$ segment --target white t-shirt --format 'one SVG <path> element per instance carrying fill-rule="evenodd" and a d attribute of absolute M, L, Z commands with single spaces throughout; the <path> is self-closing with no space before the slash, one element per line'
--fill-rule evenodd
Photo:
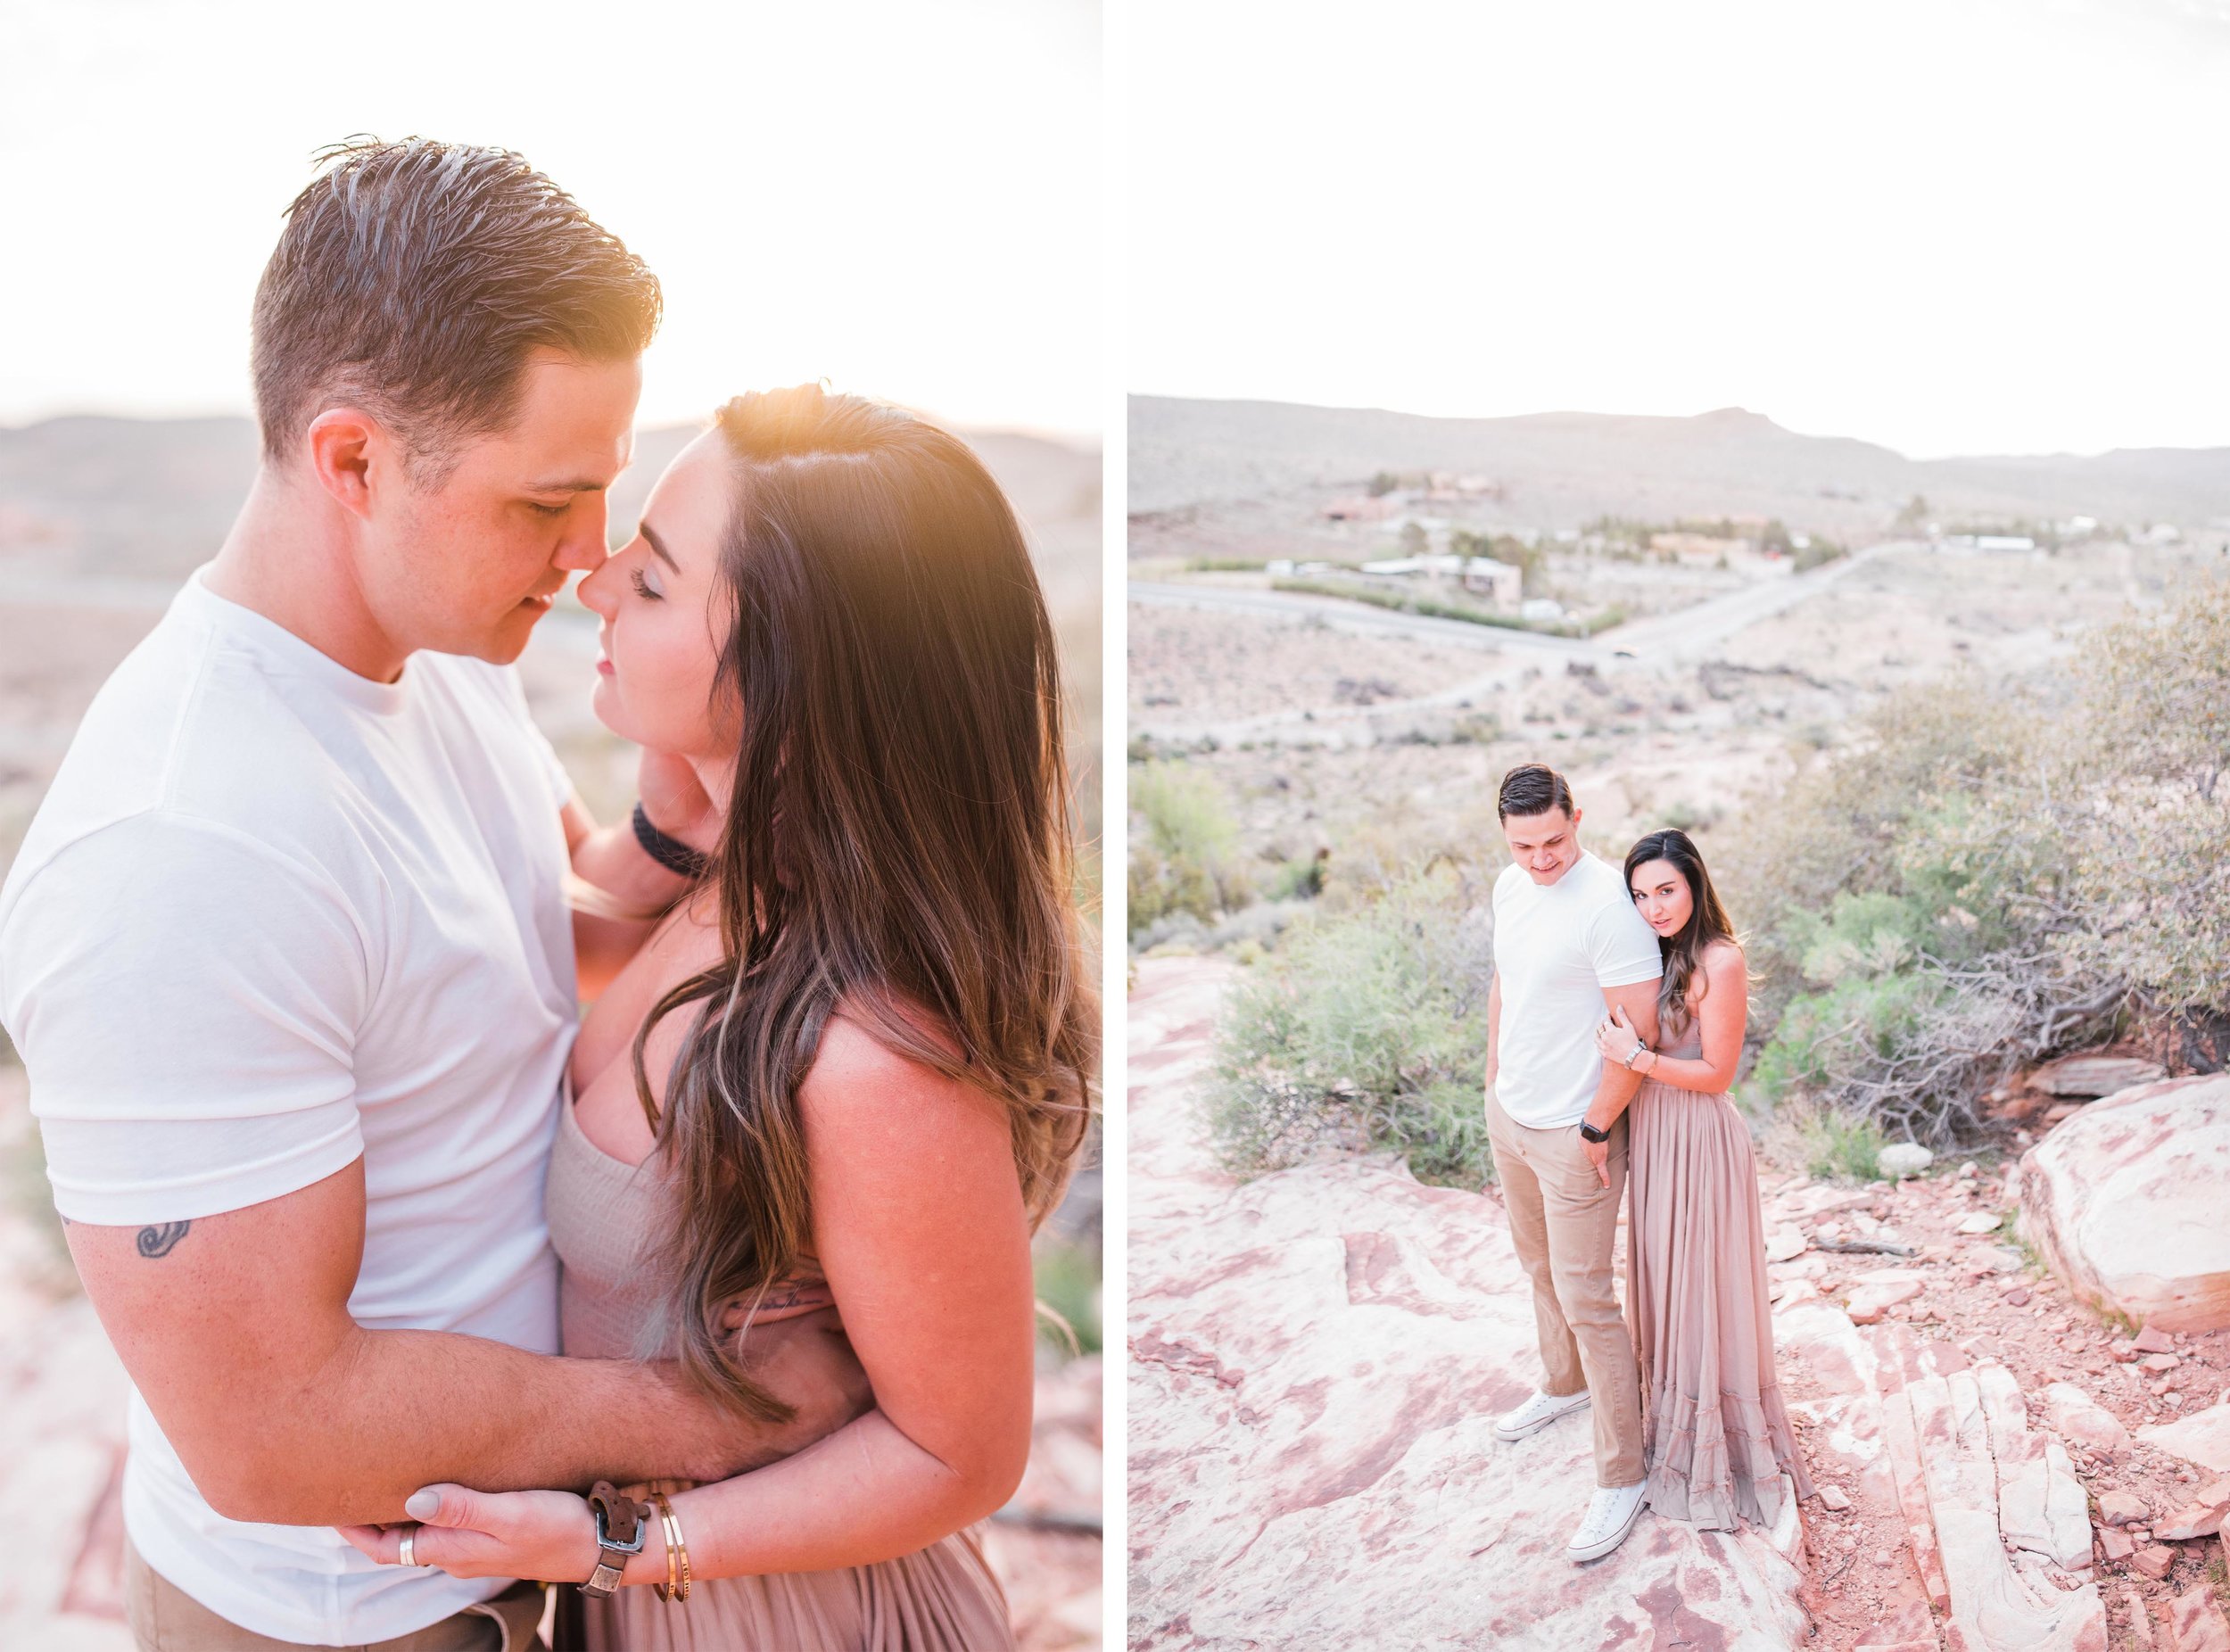
<path fill-rule="evenodd" d="M 122 1226 L 186 1221 L 271 1200 L 364 1160 L 368 1198 L 364 1256 L 349 1310 L 365 1327 L 459 1331 L 548 1353 L 558 1351 L 557 1268 L 544 1222 L 542 1185 L 578 1007 L 560 812 L 570 789 L 510 671 L 465 658 L 418 654 L 392 686 L 362 679 L 268 619 L 213 595 L 196 575 L 95 697 L 0 893 L 0 1015 L 24 1059 L 58 1210 L 77 1222 Z M 507 1582 L 375 1565 L 328 1529 L 234 1523 L 209 1508 L 136 1392 L 122 1502 L 127 1532 L 152 1568 L 235 1624 L 283 1640 L 339 1646 L 403 1636 L 501 1590 Z"/>
<path fill-rule="evenodd" d="M 1552 885 L 1540 886 L 1515 863 L 1500 874 L 1492 891 L 1494 960 L 1501 995 L 1496 1098 L 1510 1119 L 1531 1127 L 1554 1128 L 1580 1123 L 1598 1088 L 1603 1063 L 1592 1035 L 1607 1012 L 1602 989 L 1656 980 L 1663 975 L 1659 938 L 1636 910 L 1621 872 L 1591 854 L 1585 854 Z"/>

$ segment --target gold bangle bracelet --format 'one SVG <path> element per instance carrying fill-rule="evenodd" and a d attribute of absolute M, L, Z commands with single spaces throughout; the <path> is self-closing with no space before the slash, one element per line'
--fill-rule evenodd
<path fill-rule="evenodd" d="M 665 1583 L 654 1586 L 662 1600 L 687 1602 L 690 1586 L 690 1574 L 688 1556 L 679 1521 L 667 1495 L 661 1490 L 650 1493 L 660 1512 L 666 1554 L 668 1576 Z"/>

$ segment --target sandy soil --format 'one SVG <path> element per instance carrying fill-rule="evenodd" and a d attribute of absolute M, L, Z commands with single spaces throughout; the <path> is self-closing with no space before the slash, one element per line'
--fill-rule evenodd
<path fill-rule="evenodd" d="M 1129 612 L 1127 689 L 1133 716 L 1241 716 L 1313 707 L 1366 706 L 1430 694 L 1480 676 L 1496 665 L 1499 654 L 1429 642 L 1342 634 L 1319 624 L 1268 615 L 1209 613 L 1134 605 Z"/>

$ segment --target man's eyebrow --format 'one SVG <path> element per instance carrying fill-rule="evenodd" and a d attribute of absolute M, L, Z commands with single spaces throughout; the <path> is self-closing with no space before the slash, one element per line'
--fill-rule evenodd
<path fill-rule="evenodd" d="M 591 478 L 561 480 L 531 484 L 528 491 L 539 493 L 565 491 L 569 492 L 594 492 L 605 491 L 609 483 Z"/>
<path fill-rule="evenodd" d="M 674 558 L 663 544 L 659 537 L 646 521 L 638 524 L 638 531 L 657 557 L 678 574 L 680 570 Z"/>

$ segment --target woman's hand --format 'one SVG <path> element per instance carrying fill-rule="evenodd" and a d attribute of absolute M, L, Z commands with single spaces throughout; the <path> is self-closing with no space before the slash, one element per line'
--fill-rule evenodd
<path fill-rule="evenodd" d="M 1596 1028 L 1595 1040 L 1598 1051 L 1606 1060 L 1622 1065 L 1627 1065 L 1643 1045 L 1623 1007 L 1615 1007 L 1611 1014 Z"/>
<path fill-rule="evenodd" d="M 599 1560 L 593 1516 L 586 1500 L 571 1493 L 544 1491 L 487 1494 L 451 1483 L 423 1488 L 406 1501 L 406 1509 L 422 1522 L 413 1532 L 414 1561 L 419 1565 L 438 1567 L 458 1578 L 500 1577 L 578 1582 L 588 1579 Z M 382 1564 L 401 1565 L 401 1540 L 409 1525 L 341 1526 L 340 1532 L 356 1549 Z"/>

